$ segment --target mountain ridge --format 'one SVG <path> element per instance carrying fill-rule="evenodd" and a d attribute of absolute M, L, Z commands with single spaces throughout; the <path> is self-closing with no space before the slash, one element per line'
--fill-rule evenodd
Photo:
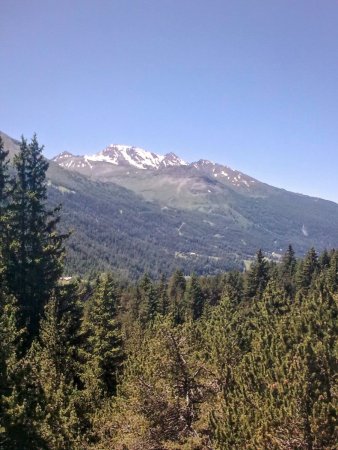
<path fill-rule="evenodd" d="M 228 166 L 217 163 L 204 159 L 188 163 L 172 152 L 162 155 L 143 149 L 139 147 L 116 144 L 112 144 L 103 150 L 92 155 L 75 155 L 68 151 L 64 151 L 51 159 L 65 169 L 76 170 L 88 176 L 88 169 L 93 176 L 96 169 L 101 176 L 102 173 L 102 164 L 105 164 L 105 174 L 110 170 L 115 170 L 107 165 L 119 166 L 132 169 L 151 170 L 159 170 L 169 168 L 189 167 L 210 174 L 215 178 L 222 179 L 238 187 L 245 187 L 249 189 L 253 184 L 261 182 L 237 170 L 232 169 Z M 101 165 L 96 164 L 101 162 Z"/>
<path fill-rule="evenodd" d="M 115 165 L 131 166 L 140 169 L 149 169 L 147 168 L 157 169 L 165 167 L 186 165 L 188 164 L 172 152 L 162 155 L 134 146 L 130 146 L 118 144 L 111 144 L 101 151 L 92 155 L 74 155 L 68 151 L 63 152 L 51 159 L 56 162 L 57 162 L 64 167 L 74 167 L 79 166 L 79 168 L 84 161 L 90 167 L 88 161 L 95 162 L 104 162 Z M 71 164 L 72 158 L 76 158 L 75 165 L 73 160 Z"/>
<path fill-rule="evenodd" d="M 180 266 L 187 275 L 193 270 L 199 274 L 217 273 L 234 267 L 242 268 L 245 261 L 253 258 L 260 247 L 269 259 L 278 259 L 291 243 L 298 255 L 302 255 L 312 246 L 320 250 L 338 247 L 338 205 L 333 202 L 294 193 L 265 184 L 238 171 L 204 160 L 184 165 L 141 168 L 127 164 L 114 164 L 103 161 L 89 161 L 88 165 L 80 156 L 64 153 L 64 160 L 79 162 L 78 167 L 63 167 L 56 161 L 51 161 L 47 175 L 49 187 L 49 200 L 52 205 L 63 203 L 62 225 L 66 230 L 70 228 L 75 230 L 67 245 L 67 274 L 86 273 L 95 267 L 105 270 L 113 270 L 135 278 L 146 271 L 156 277 L 159 273 L 169 273 Z M 17 152 L 19 142 L 7 137 L 7 144 Z"/>

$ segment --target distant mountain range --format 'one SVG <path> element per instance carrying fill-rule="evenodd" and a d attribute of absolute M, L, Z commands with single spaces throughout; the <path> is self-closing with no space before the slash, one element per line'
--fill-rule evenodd
<path fill-rule="evenodd" d="M 83 173 L 87 175 L 96 176 L 106 175 L 110 173 L 114 173 L 113 166 L 132 169 L 151 170 L 156 170 L 165 169 L 171 167 L 182 167 L 187 168 L 191 167 L 203 172 L 207 172 L 216 178 L 225 180 L 234 186 L 250 188 L 258 181 L 228 167 L 213 163 L 207 160 L 201 160 L 189 164 L 173 153 L 169 153 L 165 155 L 160 155 L 137 147 L 115 144 L 111 144 L 102 151 L 93 155 L 76 156 L 69 152 L 64 151 L 52 159 L 61 166 L 65 168 Z"/>
<path fill-rule="evenodd" d="M 169 273 L 176 267 L 181 267 L 185 272 L 214 273 L 234 267 L 243 267 L 245 262 L 253 257 L 258 248 L 262 248 L 268 257 L 277 260 L 291 242 L 298 254 L 302 254 L 313 245 L 319 250 L 338 247 L 338 204 L 324 200 L 290 192 L 270 186 L 231 168 L 205 160 L 188 163 L 172 153 L 162 156 L 137 147 L 113 144 L 93 155 L 78 156 L 68 152 L 61 153 L 51 161 L 48 173 L 50 202 L 54 203 L 63 202 L 63 227 L 73 228 L 74 232 L 68 243 L 67 273 L 87 273 L 92 269 L 106 270 L 111 269 L 128 276 L 138 276 L 146 271 L 156 276 L 160 272 Z M 5 145 L 13 155 L 18 149 L 18 142 L 2 133 Z"/>
<path fill-rule="evenodd" d="M 140 169 L 156 169 L 174 166 L 188 165 L 183 160 L 179 158 L 173 153 L 169 153 L 165 155 L 159 155 L 140 148 L 123 145 L 112 144 L 99 153 L 89 156 L 76 156 L 68 152 L 63 152 L 54 158 L 53 160 L 59 163 L 62 167 L 71 168 L 81 168 L 87 166 L 92 169 L 92 162 L 104 162 L 115 165 L 124 166 L 131 166 Z"/>

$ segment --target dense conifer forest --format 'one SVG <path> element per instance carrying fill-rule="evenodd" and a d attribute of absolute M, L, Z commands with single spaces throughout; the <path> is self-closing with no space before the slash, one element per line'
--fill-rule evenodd
<path fill-rule="evenodd" d="M 337 424 L 337 356 L 338 251 L 332 249 L 319 254 L 312 247 L 303 259 L 296 259 L 291 244 L 279 264 L 269 261 L 260 250 L 247 272 L 233 271 L 214 276 L 187 275 L 178 269 L 170 277 L 160 276 L 155 279 L 146 274 L 136 282 L 118 279 L 114 274 L 101 273 L 94 279 L 63 279 L 64 244 L 69 235 L 59 232 L 60 208 L 47 209 L 47 164 L 37 140 L 34 136 L 30 143 L 22 139 L 19 154 L 14 157 L 14 170 L 9 168 L 7 154 L 0 142 L 0 449 L 90 450 L 243 449 L 335 449 L 338 441 Z"/>

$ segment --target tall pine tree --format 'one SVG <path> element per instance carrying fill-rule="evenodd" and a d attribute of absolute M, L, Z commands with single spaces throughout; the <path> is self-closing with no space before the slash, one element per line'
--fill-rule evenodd
<path fill-rule="evenodd" d="M 117 379 L 118 372 L 122 362 L 122 338 L 120 329 L 120 325 L 117 319 L 118 301 L 118 293 L 116 284 L 110 275 L 105 275 L 99 279 L 93 296 L 88 305 L 83 326 L 86 339 L 84 354 L 84 370 L 83 377 L 86 390 L 86 397 L 94 404 L 100 401 L 106 395 L 112 395 L 116 393 Z"/>
<path fill-rule="evenodd" d="M 4 263 L 4 246 L 6 230 L 6 217 L 8 205 L 9 185 L 8 160 L 7 162 L 8 152 L 4 148 L 4 144 L 0 135 L 0 283 L 2 283 L 2 275 Z"/>
<path fill-rule="evenodd" d="M 188 311 L 188 315 L 194 320 L 196 320 L 200 318 L 203 312 L 204 304 L 204 299 L 202 291 L 197 276 L 193 273 L 189 281 L 185 294 L 185 299 Z"/>
<path fill-rule="evenodd" d="M 185 317 L 186 307 L 184 300 L 184 296 L 186 288 L 186 281 L 183 272 L 179 269 L 177 269 L 170 279 L 169 282 L 168 290 L 170 307 L 169 307 L 174 323 L 177 324 L 183 323 Z"/>
<path fill-rule="evenodd" d="M 261 297 L 267 284 L 268 280 L 268 264 L 264 257 L 263 252 L 259 250 L 256 255 L 256 259 L 253 263 L 248 273 L 246 291 L 248 297 L 252 298 L 256 296 Z"/>
<path fill-rule="evenodd" d="M 6 262 L 5 273 L 9 291 L 17 298 L 23 322 L 28 327 L 30 340 L 37 335 L 39 322 L 45 304 L 49 298 L 62 272 L 63 238 L 56 230 L 59 219 L 58 208 L 51 211 L 46 207 L 47 191 L 46 172 L 49 164 L 42 155 L 42 148 L 39 145 L 35 134 L 30 144 L 22 137 L 20 152 L 14 158 L 15 175 L 12 184 L 9 208 L 9 220 L 8 235 L 6 239 Z"/>

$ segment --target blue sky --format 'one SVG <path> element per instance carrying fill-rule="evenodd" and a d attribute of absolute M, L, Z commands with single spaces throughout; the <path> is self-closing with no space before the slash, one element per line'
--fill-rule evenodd
<path fill-rule="evenodd" d="M 65 149 L 79 154 L 97 152 L 110 143 L 137 145 L 161 154 L 172 151 L 189 161 L 205 158 L 231 166 L 270 184 L 298 192 L 338 201 L 338 1 L 332 0 L 74 0 L 1 0 L 0 39 L 0 129 L 13 137 L 31 136 L 35 130 L 48 158 Z"/>

